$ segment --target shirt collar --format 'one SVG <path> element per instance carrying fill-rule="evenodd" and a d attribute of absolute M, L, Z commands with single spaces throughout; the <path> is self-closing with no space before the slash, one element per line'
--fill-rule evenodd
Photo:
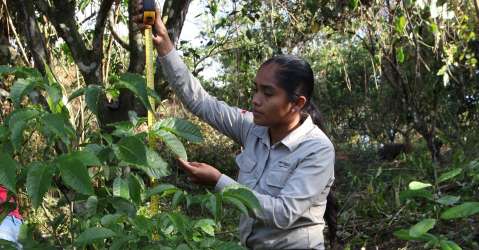
<path fill-rule="evenodd" d="M 300 143 L 305 135 L 313 129 L 314 129 L 315 125 L 312 121 L 311 117 L 308 115 L 301 125 L 295 129 L 286 136 L 279 142 L 285 145 L 292 152 Z M 257 126 L 253 129 L 253 133 L 262 140 L 263 143 L 269 147 L 270 145 L 270 140 L 268 132 L 268 128 L 263 126 Z"/>
<path fill-rule="evenodd" d="M 281 140 L 281 143 L 287 147 L 290 151 L 294 151 L 295 149 L 300 143 L 306 134 L 310 132 L 315 126 L 310 116 L 308 115 L 301 125 L 288 134 L 288 135 Z"/>

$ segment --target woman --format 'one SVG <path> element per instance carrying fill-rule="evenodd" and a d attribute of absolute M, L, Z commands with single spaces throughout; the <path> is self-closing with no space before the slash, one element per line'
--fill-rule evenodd
<path fill-rule="evenodd" d="M 0 239 L 10 241 L 14 243 L 19 247 L 21 247 L 17 240 L 22 222 L 22 218 L 17 207 L 6 216 L 0 225 Z M 6 208 L 5 204 L 10 203 L 15 203 L 15 199 L 13 197 L 7 202 L 7 197 L 8 191 L 4 187 L 0 185 L 0 213 Z"/>
<path fill-rule="evenodd" d="M 189 110 L 244 147 L 244 151 L 235 158 L 239 169 L 238 182 L 221 173 L 214 167 L 204 163 L 180 161 L 180 165 L 187 173 L 193 183 L 214 185 L 218 192 L 227 186 L 239 183 L 250 188 L 258 199 L 262 207 L 262 212 L 255 218 L 241 216 L 239 228 L 241 243 L 246 247 L 252 249 L 324 249 L 323 230 L 327 196 L 334 179 L 334 148 L 327 136 L 313 122 L 313 117 L 306 113 L 315 109 L 311 101 L 314 82 L 313 72 L 307 62 L 294 56 L 277 56 L 265 62 L 260 68 L 254 80 L 256 88 L 253 99 L 253 113 L 231 107 L 208 94 L 189 71 L 176 52 L 161 18 L 157 18 L 154 28 L 157 34 L 152 38 L 159 56 L 159 62 L 169 83 Z M 143 17 L 139 15 L 134 18 L 140 23 Z M 157 17 L 161 16 L 160 12 L 157 8 Z M 142 23 L 139 28 L 145 28 Z"/>

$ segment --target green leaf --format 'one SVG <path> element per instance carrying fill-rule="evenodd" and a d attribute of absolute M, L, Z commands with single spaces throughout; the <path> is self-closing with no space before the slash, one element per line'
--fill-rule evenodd
<path fill-rule="evenodd" d="M 405 58 L 404 49 L 401 47 L 397 49 L 396 52 L 396 57 L 397 61 L 401 64 L 404 62 Z"/>
<path fill-rule="evenodd" d="M 448 209 L 441 214 L 440 218 L 445 220 L 449 220 L 454 219 L 467 217 L 473 215 L 477 213 L 479 213 L 479 202 L 466 202 L 462 204 Z"/>
<path fill-rule="evenodd" d="M 211 213 L 214 217 L 216 221 L 218 221 L 222 218 L 223 210 L 223 205 L 222 207 L 223 199 L 221 193 L 217 193 L 213 194 L 210 194 L 206 203 L 206 206 Z"/>
<path fill-rule="evenodd" d="M 222 196 L 225 197 L 232 197 L 237 199 L 245 205 L 248 209 L 250 211 L 256 214 L 261 210 L 261 206 L 258 200 L 251 190 L 245 187 L 238 185 L 233 185 L 225 188 L 222 192 Z"/>
<path fill-rule="evenodd" d="M 8 131 L 6 127 L 1 124 L 0 125 L 0 142 L 1 142 L 7 139 L 8 133 Z"/>
<path fill-rule="evenodd" d="M 42 203 L 44 194 L 47 192 L 51 185 L 51 181 L 53 176 L 54 171 L 54 167 L 40 162 L 33 162 L 28 167 L 28 172 L 27 176 L 26 185 L 27 192 L 32 201 L 32 204 L 35 209 Z"/>
<path fill-rule="evenodd" d="M 68 102 L 70 102 L 74 99 L 80 96 L 85 94 L 85 92 L 88 87 L 83 87 L 81 88 L 80 88 L 74 91 L 68 98 Z"/>
<path fill-rule="evenodd" d="M 140 75 L 138 74 L 126 73 L 119 77 L 120 78 L 116 85 L 117 85 L 118 88 L 124 88 L 128 89 L 134 93 L 148 110 L 153 111 L 148 99 L 148 94 L 145 79 Z"/>
<path fill-rule="evenodd" d="M 452 205 L 456 203 L 460 200 L 460 196 L 456 196 L 446 195 L 437 200 L 438 203 L 444 205 Z"/>
<path fill-rule="evenodd" d="M 107 200 L 112 204 L 117 213 L 129 215 L 127 216 L 132 217 L 136 216 L 137 210 L 134 204 L 127 200 L 121 197 L 112 197 Z"/>
<path fill-rule="evenodd" d="M 166 193 L 173 193 L 177 191 L 178 189 L 178 188 L 170 184 L 161 184 L 151 189 L 147 190 L 145 197 L 145 200 L 149 198 L 154 195 L 163 195 Z"/>
<path fill-rule="evenodd" d="M 87 107 L 91 110 L 93 114 L 95 114 L 98 118 L 99 114 L 99 108 L 101 100 L 101 96 L 103 92 L 102 88 L 100 86 L 96 85 L 89 85 L 87 89 L 85 91 L 85 98 Z"/>
<path fill-rule="evenodd" d="M 23 140 L 23 132 L 27 124 L 33 120 L 40 115 L 40 111 L 33 109 L 22 109 L 20 110 L 14 111 L 11 115 L 9 119 L 9 127 L 11 134 L 11 140 L 14 150 L 18 150 L 22 146 Z"/>
<path fill-rule="evenodd" d="M 145 166 L 137 166 L 141 169 L 151 177 L 151 178 L 160 179 L 165 176 L 166 176 L 170 175 L 170 171 L 168 165 L 168 163 L 155 151 L 153 149 L 147 148 L 147 161 L 149 163 Z"/>
<path fill-rule="evenodd" d="M 147 165 L 147 160 L 146 149 L 145 145 L 142 140 L 134 136 L 122 138 L 114 148 L 116 154 L 119 159 L 127 163 L 139 165 Z"/>
<path fill-rule="evenodd" d="M 424 189 L 421 189 L 417 190 L 406 190 L 401 192 L 399 196 L 401 202 L 403 202 L 407 200 L 407 199 L 419 197 L 431 200 L 433 199 L 433 194 L 429 191 Z"/>
<path fill-rule="evenodd" d="M 227 197 L 223 197 L 223 201 L 224 199 L 225 203 L 229 203 L 235 206 L 241 212 L 246 215 L 249 215 L 248 208 L 238 199 L 234 197 L 233 197 L 225 196 Z"/>
<path fill-rule="evenodd" d="M 185 240 L 188 236 L 189 226 L 189 222 L 188 224 L 189 219 L 184 215 L 180 213 L 168 213 L 167 216 L 174 226 L 178 232 L 180 232 L 185 238 Z"/>
<path fill-rule="evenodd" d="M 405 33 L 406 31 L 407 20 L 406 20 L 405 16 L 400 16 L 396 21 L 396 25 L 395 27 L 397 32 L 401 34 Z"/>
<path fill-rule="evenodd" d="M 116 177 L 113 183 L 113 195 L 119 197 L 121 197 L 125 199 L 129 199 L 129 186 L 127 181 L 122 179 L 121 177 Z"/>
<path fill-rule="evenodd" d="M 203 139 L 200 128 L 194 124 L 184 119 L 172 118 L 168 118 L 160 121 L 154 124 L 153 128 L 156 130 L 162 129 L 170 132 L 176 135 L 194 143 L 202 143 Z"/>
<path fill-rule="evenodd" d="M 424 189 L 424 188 L 432 186 L 432 185 L 428 183 L 424 183 L 416 181 L 411 181 L 413 182 L 409 183 L 409 189 L 412 190 L 417 190 Z"/>
<path fill-rule="evenodd" d="M 87 150 L 80 151 L 76 151 L 69 154 L 71 158 L 77 159 L 77 160 L 81 161 L 83 165 L 88 166 L 97 166 L 101 165 L 101 163 L 97 156 L 90 150 L 86 149 Z"/>
<path fill-rule="evenodd" d="M 438 179 L 438 183 L 442 183 L 443 182 L 451 179 L 462 173 L 462 169 L 460 168 L 455 168 L 445 173 L 441 174 L 439 178 Z"/>
<path fill-rule="evenodd" d="M 93 187 L 91 181 L 88 171 L 85 165 L 79 160 L 75 158 L 70 155 L 65 155 L 57 158 L 56 162 L 60 170 L 60 174 L 64 183 L 72 188 L 77 191 L 81 193 L 89 195 L 93 195 L 94 193 Z"/>
<path fill-rule="evenodd" d="M 185 195 L 184 191 L 180 190 L 176 191 L 172 199 L 172 207 L 174 208 L 178 207 L 179 203 L 183 200 L 185 199 Z"/>
<path fill-rule="evenodd" d="M 129 195 L 132 200 L 137 204 L 140 204 L 141 202 L 141 196 L 142 188 L 140 182 L 136 176 L 132 174 L 131 173 L 128 177 L 128 181 Z"/>
<path fill-rule="evenodd" d="M 453 241 L 445 240 L 441 240 L 439 243 L 441 247 L 442 250 L 462 250 L 462 248 L 454 242 Z"/>
<path fill-rule="evenodd" d="M 93 228 L 89 228 L 80 234 L 77 238 L 75 243 L 78 245 L 84 245 L 93 243 L 95 241 L 101 240 L 109 238 L 114 237 L 118 234 L 111 230 L 106 228 L 95 227 Z"/>
<path fill-rule="evenodd" d="M 409 229 L 409 235 L 412 237 L 418 238 L 426 233 L 434 227 L 436 223 L 436 220 L 434 219 L 425 219 L 420 222 L 416 224 Z"/>
<path fill-rule="evenodd" d="M 214 221 L 210 219 L 201 219 L 197 221 L 194 226 L 195 228 L 199 228 L 208 235 L 214 237 L 215 235 L 215 228 L 216 224 L 215 221 Z"/>
<path fill-rule="evenodd" d="M 75 131 L 69 120 L 62 114 L 54 114 L 50 113 L 45 115 L 41 118 L 41 119 L 43 126 L 46 130 L 59 138 L 66 144 L 70 144 L 70 138 L 76 137 L 75 136 Z"/>
<path fill-rule="evenodd" d="M 38 87 L 42 85 L 37 81 L 37 79 L 28 78 L 26 79 L 18 79 L 11 88 L 10 93 L 10 99 L 11 99 L 13 103 L 15 108 L 19 108 L 21 103 L 22 97 L 28 94 L 32 91 L 33 91 L 35 87 Z"/>
<path fill-rule="evenodd" d="M 410 230 L 406 229 L 401 229 L 399 230 L 398 230 L 393 233 L 395 237 L 396 237 L 402 240 L 411 240 L 430 241 L 436 241 L 437 239 L 437 237 L 431 234 L 427 233 L 424 234 L 418 237 L 413 237 L 409 234 Z"/>
<path fill-rule="evenodd" d="M 349 6 L 351 10 L 356 10 L 359 5 L 360 1 L 358 0 L 350 0 L 349 2 Z"/>
<path fill-rule="evenodd" d="M 85 214 L 89 217 L 96 215 L 98 207 L 98 197 L 96 196 L 89 196 L 85 204 L 86 207 Z"/>
<path fill-rule="evenodd" d="M 103 226 L 108 227 L 113 224 L 115 224 L 121 221 L 121 220 L 124 215 L 118 214 L 108 214 L 104 216 L 103 216 L 100 221 Z"/>
<path fill-rule="evenodd" d="M 187 155 L 186 150 L 184 146 L 180 140 L 173 134 L 164 130 L 157 130 L 156 132 L 155 130 L 155 135 L 159 137 L 175 155 L 182 159 L 187 160 Z"/>
<path fill-rule="evenodd" d="M 16 194 L 16 185 L 17 169 L 19 168 L 19 164 L 8 155 L 0 152 L 0 184 L 2 185 L 10 191 Z"/>
<path fill-rule="evenodd" d="M 62 91 L 61 87 L 57 84 L 53 85 L 51 85 L 45 86 L 45 90 L 46 90 L 48 94 L 47 101 L 50 110 L 54 113 L 59 113 L 61 112 L 61 108 L 63 105 L 62 101 L 61 103 L 62 97 Z"/>

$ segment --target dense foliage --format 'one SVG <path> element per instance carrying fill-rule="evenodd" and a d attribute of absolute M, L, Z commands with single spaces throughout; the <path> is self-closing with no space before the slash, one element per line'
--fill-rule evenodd
<path fill-rule="evenodd" d="M 261 63 L 273 55 L 284 53 L 296 54 L 308 59 L 316 74 L 315 102 L 323 113 L 327 132 L 337 148 L 336 192 L 340 200 L 339 237 L 343 247 L 352 249 L 377 246 L 383 249 L 404 248 L 474 249 L 479 247 L 479 150 L 479 37 L 479 9 L 477 1 L 453 0 L 317 0 L 292 1 L 166 0 L 163 12 L 172 37 L 194 75 L 198 77 L 209 92 L 233 105 L 249 109 L 254 77 Z M 184 249 L 236 247 L 236 210 L 224 209 L 224 204 L 231 204 L 243 213 L 254 212 L 258 205 L 249 192 L 239 187 L 217 193 L 203 190 L 186 182 L 183 174 L 174 168 L 174 158 L 179 157 L 208 162 L 232 176 L 236 175 L 233 158 L 239 147 L 196 120 L 184 111 L 159 74 L 154 91 L 145 87 L 143 78 L 144 60 L 140 32 L 131 20 L 132 1 L 95 0 L 7 1 L 0 3 L 0 63 L 6 65 L 0 67 L 0 183 L 17 196 L 27 222 L 21 239 L 36 239 L 27 244 L 67 248 L 91 245 L 98 248 L 143 248 L 150 245 Z M 201 9 L 197 18 L 204 26 L 195 42 L 180 39 L 180 33 L 192 32 L 181 27 L 191 4 Z M 144 111 L 153 109 L 147 100 L 150 96 L 161 103 L 155 110 L 159 119 L 152 128 L 145 126 Z M 160 194 L 160 206 L 153 208 L 147 205 Z M 118 35 L 119 25 L 129 30 L 129 36 Z M 155 137 L 154 145 L 146 143 Z"/>

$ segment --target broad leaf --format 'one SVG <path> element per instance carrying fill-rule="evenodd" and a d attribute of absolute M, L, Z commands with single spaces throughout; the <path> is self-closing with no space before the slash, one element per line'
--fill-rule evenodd
<path fill-rule="evenodd" d="M 437 200 L 438 203 L 444 205 L 452 205 L 456 203 L 460 200 L 460 196 L 456 196 L 446 195 Z"/>
<path fill-rule="evenodd" d="M 26 185 L 27 192 L 32 201 L 33 208 L 38 208 L 41 203 L 42 203 L 44 194 L 47 192 L 51 185 L 51 181 L 55 170 L 54 166 L 50 166 L 44 163 L 39 162 L 35 162 L 28 166 L 28 172 L 27 176 Z"/>
<path fill-rule="evenodd" d="M 164 130 L 159 130 L 155 131 L 155 135 L 159 137 L 175 155 L 182 159 L 187 160 L 187 155 L 186 150 L 184 146 L 180 140 L 173 134 Z"/>
<path fill-rule="evenodd" d="M 436 222 L 436 220 L 434 219 L 425 219 L 420 222 L 416 224 L 409 229 L 409 235 L 416 238 L 422 236 L 435 226 Z"/>
<path fill-rule="evenodd" d="M 168 165 L 168 163 L 155 151 L 153 149 L 147 148 L 147 161 L 149 163 L 145 166 L 136 166 L 142 170 L 152 178 L 159 179 L 163 178 L 162 177 L 170 175 L 170 171 Z"/>
<path fill-rule="evenodd" d="M 90 85 L 85 91 L 85 98 L 87 107 L 91 110 L 93 114 L 95 114 L 98 118 L 99 114 L 99 109 L 101 100 L 101 96 L 103 91 L 100 86 L 96 85 Z"/>
<path fill-rule="evenodd" d="M 223 197 L 232 197 L 238 200 L 244 204 L 248 209 L 250 211 L 256 214 L 257 213 L 261 210 L 261 206 L 258 200 L 252 191 L 245 187 L 237 185 L 233 185 L 225 188 L 222 192 Z"/>
<path fill-rule="evenodd" d="M 88 87 L 83 87 L 81 88 L 80 88 L 74 91 L 68 98 L 68 102 L 70 102 L 74 99 L 80 96 L 85 94 L 85 92 Z"/>
<path fill-rule="evenodd" d="M 473 215 L 477 213 L 479 213 L 479 202 L 466 202 L 462 204 L 448 209 L 441 214 L 440 218 L 443 219 L 448 220 L 467 217 Z"/>
<path fill-rule="evenodd" d="M 441 240 L 439 243 L 441 247 L 441 250 L 462 250 L 462 248 L 454 242 L 452 241 L 445 240 Z"/>
<path fill-rule="evenodd" d="M 125 199 L 130 199 L 129 194 L 128 181 L 125 180 L 120 177 L 116 177 L 113 183 L 113 195 L 119 197 L 121 197 Z"/>
<path fill-rule="evenodd" d="M 11 141 L 13 146 L 16 151 L 21 147 L 23 140 L 23 133 L 26 125 L 40 115 L 40 111 L 33 109 L 23 109 L 13 112 L 9 118 L 9 127 L 11 134 Z"/>
<path fill-rule="evenodd" d="M 462 169 L 460 168 L 456 168 L 454 169 L 453 169 L 440 175 L 440 177 L 438 179 L 438 183 L 440 183 L 451 179 L 462 173 Z"/>
<path fill-rule="evenodd" d="M 18 167 L 19 169 L 19 164 L 8 155 L 0 152 L 0 184 L 2 185 L 10 191 L 14 193 L 16 193 L 16 180 L 17 174 L 16 174 Z"/>
<path fill-rule="evenodd" d="M 191 220 L 184 215 L 180 213 L 170 213 L 166 215 L 170 220 L 178 232 L 180 232 L 187 240 L 188 234 L 189 230 L 190 232 L 189 225 L 189 220 Z"/>
<path fill-rule="evenodd" d="M 187 120 L 175 118 L 167 118 L 155 123 L 154 128 L 156 130 L 161 129 L 169 131 L 173 133 L 178 136 L 195 143 L 199 143 L 203 142 L 203 139 L 200 128 Z"/>
<path fill-rule="evenodd" d="M 60 174 L 65 184 L 66 184 L 75 190 L 81 193 L 89 195 L 93 195 L 94 193 L 93 187 L 91 181 L 88 171 L 85 165 L 79 160 L 75 158 L 70 155 L 66 155 L 64 156 L 60 156 L 56 161 L 60 170 Z"/>
<path fill-rule="evenodd" d="M 73 138 L 75 135 L 75 131 L 70 122 L 63 114 L 50 114 L 52 113 L 44 115 L 41 119 L 41 120 L 44 126 L 43 127 L 50 133 L 56 136 L 62 140 L 65 144 L 70 144 L 70 138 Z"/>
<path fill-rule="evenodd" d="M 147 163 L 146 147 L 144 143 L 138 138 L 134 136 L 122 138 L 114 148 L 116 154 L 119 159 L 127 163 L 145 166 Z"/>
<path fill-rule="evenodd" d="M 216 224 L 215 221 L 214 221 L 210 219 L 201 219 L 197 221 L 194 226 L 195 228 L 199 228 L 208 235 L 211 236 L 215 237 L 215 228 Z"/>
<path fill-rule="evenodd" d="M 170 184 L 161 184 L 151 189 L 147 190 L 145 197 L 145 199 L 147 199 L 154 195 L 163 195 L 176 192 L 178 189 L 178 188 Z"/>
<path fill-rule="evenodd" d="M 93 227 L 95 228 L 89 228 L 80 234 L 76 240 L 75 244 L 80 245 L 84 245 L 93 243 L 94 241 L 101 240 L 117 236 L 115 232 L 107 228 Z"/>
<path fill-rule="evenodd" d="M 14 105 L 14 107 L 19 108 L 21 103 L 22 97 L 33 91 L 35 87 L 41 86 L 41 84 L 35 79 L 29 78 L 25 79 L 21 78 L 23 79 L 18 79 L 11 88 L 10 93 L 10 98 L 12 101 Z"/>
<path fill-rule="evenodd" d="M 128 89 L 134 93 L 148 110 L 153 111 L 148 99 L 148 93 L 145 80 L 141 75 L 129 73 L 124 73 L 120 78 L 117 84 L 116 84 L 118 88 L 124 88 Z"/>
<path fill-rule="evenodd" d="M 137 204 L 140 204 L 141 202 L 141 196 L 142 188 L 140 182 L 136 176 L 132 174 L 131 173 L 128 177 L 128 183 L 129 195 L 132 200 Z"/>
<path fill-rule="evenodd" d="M 72 153 L 68 154 L 71 155 L 68 157 L 76 159 L 82 162 L 83 165 L 88 166 L 97 166 L 101 165 L 101 163 L 97 156 L 90 150 L 86 149 L 87 150 L 80 151 L 76 151 Z"/>
<path fill-rule="evenodd" d="M 401 229 L 396 231 L 392 234 L 398 238 L 402 240 L 411 240 L 430 241 L 436 241 L 437 239 L 437 237 L 429 233 L 426 233 L 418 237 L 412 237 L 409 232 L 410 232 L 409 230 L 405 229 Z"/>

